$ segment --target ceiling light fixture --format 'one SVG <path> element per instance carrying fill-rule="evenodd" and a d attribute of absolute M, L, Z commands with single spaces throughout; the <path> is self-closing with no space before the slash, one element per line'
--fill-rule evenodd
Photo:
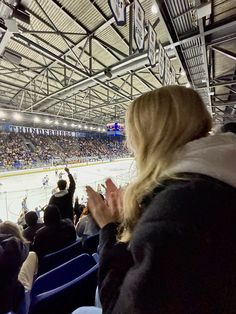
<path fill-rule="evenodd" d="M 16 111 L 13 115 L 14 120 L 19 121 L 23 120 L 22 119 L 22 115 L 17 112 Z"/>
<path fill-rule="evenodd" d="M 152 8 L 151 6 L 151 11 L 153 14 L 157 14 L 158 12 L 158 7 L 156 3 L 153 3 Z"/>
<path fill-rule="evenodd" d="M 1 111 L 0 112 L 0 118 L 4 118 L 6 116 L 5 112 Z"/>
<path fill-rule="evenodd" d="M 36 123 L 40 122 L 40 118 L 38 117 L 34 117 L 34 122 Z"/>

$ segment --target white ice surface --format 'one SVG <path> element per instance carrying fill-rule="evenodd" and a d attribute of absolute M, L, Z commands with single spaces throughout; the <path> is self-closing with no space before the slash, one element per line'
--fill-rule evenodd
<path fill-rule="evenodd" d="M 56 187 L 56 183 L 58 180 L 53 170 L 48 172 L 44 172 L 20 175 L 2 178 L 0 180 L 0 219 L 5 220 L 10 220 L 16 222 L 21 210 L 21 203 L 24 197 L 27 196 L 27 207 L 29 210 L 33 210 L 37 207 L 46 205 L 52 194 L 52 190 Z M 134 166 L 132 160 L 126 160 L 120 161 L 81 167 L 71 169 L 72 175 L 76 173 L 77 181 L 75 196 L 79 195 L 80 200 L 82 197 L 82 202 L 86 202 L 86 197 L 84 189 L 85 185 L 90 185 L 97 190 L 98 183 L 103 183 L 106 178 L 111 177 L 118 184 L 123 185 L 129 181 L 134 174 Z M 42 187 L 42 178 L 47 174 L 49 177 L 49 187 L 45 188 Z M 63 179 L 67 179 L 66 173 L 64 173 Z"/>

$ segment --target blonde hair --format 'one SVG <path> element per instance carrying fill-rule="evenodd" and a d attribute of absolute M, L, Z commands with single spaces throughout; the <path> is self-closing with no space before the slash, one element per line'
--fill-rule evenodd
<path fill-rule="evenodd" d="M 137 177 L 125 190 L 123 202 L 122 222 L 120 232 L 118 239 L 124 243 L 130 240 L 133 230 L 140 216 L 140 204 L 146 195 L 147 195 L 167 177 L 168 170 L 174 160 L 175 153 L 188 142 L 198 139 L 207 135 L 212 126 L 211 116 L 198 93 L 191 89 L 179 86 L 166 86 L 147 93 L 134 100 L 127 110 L 126 119 L 126 125 L 127 145 L 134 153 L 136 161 L 137 173 Z"/>
<path fill-rule="evenodd" d="M 0 224 L 0 233 L 5 234 L 10 234 L 18 238 L 24 243 L 28 243 L 28 242 L 24 237 L 21 230 L 18 225 L 10 221 L 6 221 L 1 223 Z"/>

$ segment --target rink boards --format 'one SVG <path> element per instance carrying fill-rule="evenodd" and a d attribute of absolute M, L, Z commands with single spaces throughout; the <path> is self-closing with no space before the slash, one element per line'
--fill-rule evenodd
<path fill-rule="evenodd" d="M 0 173 L 0 180 L 1 184 L 0 189 L 0 219 L 7 220 L 16 221 L 21 209 L 21 203 L 24 197 L 27 196 L 27 206 L 29 210 L 34 210 L 38 205 L 42 207 L 46 205 L 52 194 L 52 190 L 55 189 L 58 178 L 55 174 L 55 167 L 46 167 L 37 169 L 23 170 Z M 103 183 L 107 177 L 111 177 L 119 185 L 127 184 L 134 175 L 134 164 L 133 159 L 123 159 L 121 160 L 115 160 L 111 162 L 107 161 L 96 163 L 76 164 L 70 167 L 72 175 L 74 175 L 76 179 L 76 187 L 75 196 L 78 196 L 84 203 L 86 202 L 85 185 L 90 185 L 96 189 L 99 184 Z M 49 178 L 49 186 L 45 188 L 42 185 L 42 179 L 47 174 Z M 67 175 L 63 170 L 65 166 L 57 167 L 58 172 L 63 171 L 63 179 L 67 179 Z"/>

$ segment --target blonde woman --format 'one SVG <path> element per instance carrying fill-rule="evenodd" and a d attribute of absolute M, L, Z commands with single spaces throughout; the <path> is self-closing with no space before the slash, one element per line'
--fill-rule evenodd
<path fill-rule="evenodd" d="M 208 136 L 212 126 L 211 118 L 200 96 L 193 90 L 178 86 L 168 86 L 149 92 L 134 100 L 127 110 L 126 125 L 128 146 L 134 152 L 137 170 L 137 177 L 126 189 L 121 203 L 118 196 L 119 192 L 111 181 L 107 180 L 107 193 L 108 207 L 91 187 L 87 187 L 88 203 L 95 220 L 101 228 L 99 286 L 103 313 L 114 313 L 203 314 L 232 313 L 235 296 L 232 291 L 236 276 L 236 207 L 236 135 L 230 133 Z"/>

